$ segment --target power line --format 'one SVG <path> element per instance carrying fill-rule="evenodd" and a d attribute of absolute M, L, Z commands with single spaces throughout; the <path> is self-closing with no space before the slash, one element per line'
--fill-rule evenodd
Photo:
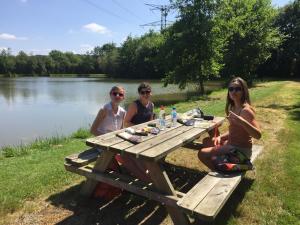
<path fill-rule="evenodd" d="M 158 5 L 145 3 L 145 5 L 152 7 L 150 9 L 151 11 L 158 10 L 161 12 L 161 20 L 159 21 L 152 22 L 145 24 L 139 26 L 145 27 L 143 26 L 159 26 L 160 24 L 161 30 L 161 31 L 167 27 L 170 23 L 166 23 L 172 21 L 167 21 L 167 16 L 171 9 L 174 9 L 174 6 L 170 5 Z"/>
<path fill-rule="evenodd" d="M 118 2 L 116 0 L 112 0 L 112 2 L 124 10 L 131 15 L 139 19 L 139 20 L 143 20 L 143 19 L 133 12 L 127 8 L 123 6 Z"/>
<path fill-rule="evenodd" d="M 83 1 L 94 7 L 99 10 L 104 12 L 109 15 L 117 18 L 123 21 L 125 20 L 130 23 L 132 23 L 127 20 L 112 12 L 104 8 L 103 8 L 89 0 L 81 0 Z"/>

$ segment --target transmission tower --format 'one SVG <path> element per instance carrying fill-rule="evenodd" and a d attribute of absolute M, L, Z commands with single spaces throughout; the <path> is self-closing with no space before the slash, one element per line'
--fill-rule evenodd
<path fill-rule="evenodd" d="M 161 12 L 161 20 L 141 25 L 139 25 L 143 27 L 146 26 L 159 26 L 160 24 L 161 30 L 161 31 L 166 28 L 167 24 L 167 16 L 170 10 L 173 9 L 173 6 L 169 5 L 158 5 L 145 3 L 145 5 L 147 5 L 151 7 L 150 9 L 151 11 L 158 10 Z"/>

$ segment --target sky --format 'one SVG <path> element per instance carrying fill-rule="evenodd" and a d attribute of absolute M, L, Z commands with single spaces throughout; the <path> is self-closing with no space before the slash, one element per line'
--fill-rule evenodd
<path fill-rule="evenodd" d="M 115 42 L 119 47 L 129 35 L 134 36 L 140 36 L 151 29 L 157 30 L 161 27 L 140 26 L 156 21 L 160 21 L 161 16 L 159 10 L 153 10 L 153 8 L 145 4 L 160 5 L 167 5 L 170 0 L 0 0 L 0 50 L 10 48 L 12 54 L 16 55 L 21 50 L 33 55 L 46 54 L 55 49 L 65 52 L 67 51 L 81 54 L 91 50 L 96 46 L 101 46 L 106 43 Z M 290 2 L 289 0 L 272 0 L 272 4 L 278 8 Z M 176 12 L 170 11 L 167 18 L 170 22 L 175 21 Z"/>

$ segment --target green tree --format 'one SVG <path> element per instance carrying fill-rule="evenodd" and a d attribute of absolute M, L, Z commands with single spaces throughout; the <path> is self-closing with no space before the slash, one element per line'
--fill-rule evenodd
<path fill-rule="evenodd" d="M 132 78 L 143 79 L 141 78 L 155 79 L 162 78 L 163 74 L 163 62 L 160 61 L 161 48 L 164 43 L 164 38 L 162 35 L 151 30 L 147 33 L 140 37 L 134 37 L 128 36 L 120 48 L 119 53 L 119 70 L 118 74 L 124 78 Z"/>
<path fill-rule="evenodd" d="M 15 57 L 12 55 L 11 54 L 10 49 L 5 50 L 5 49 L 1 51 L 0 56 L 0 73 L 5 74 L 12 77 L 15 72 L 15 64 L 16 66 Z"/>
<path fill-rule="evenodd" d="M 107 43 L 100 47 L 98 46 L 93 49 L 92 54 L 95 58 L 95 68 L 98 72 L 102 72 L 111 75 L 116 75 L 118 68 L 118 61 L 119 53 L 115 43 Z"/>
<path fill-rule="evenodd" d="M 119 59 L 120 61 L 119 76 L 121 76 L 124 78 L 136 77 L 137 76 L 137 72 L 135 67 L 136 51 L 139 45 L 139 41 L 138 38 L 134 38 L 130 36 L 128 36 L 126 40 L 123 43 L 120 49 Z"/>
<path fill-rule="evenodd" d="M 44 76 L 49 74 L 47 68 L 46 64 L 47 58 L 49 58 L 48 56 L 38 55 L 34 56 L 31 56 L 32 59 L 34 63 L 33 74 L 39 76 Z"/>
<path fill-rule="evenodd" d="M 65 55 L 66 59 L 67 57 L 66 63 L 67 61 L 67 65 L 65 65 L 68 74 L 69 73 L 77 73 L 77 69 L 80 63 L 81 59 L 81 57 L 80 56 L 75 54 L 71 52 L 66 52 Z"/>
<path fill-rule="evenodd" d="M 282 33 L 285 37 L 283 42 L 275 53 L 273 58 L 274 62 L 278 64 L 278 69 L 277 73 L 284 76 L 292 76 L 290 77 L 300 76 L 300 0 L 295 0 L 294 2 L 290 3 L 282 8 L 281 7 L 280 13 L 276 21 L 276 24 L 279 28 Z"/>
<path fill-rule="evenodd" d="M 164 79 L 165 86 L 171 83 L 178 84 L 180 88 L 184 88 L 188 82 L 196 83 L 202 93 L 204 93 L 204 81 L 218 76 L 219 72 L 222 67 L 222 51 L 225 41 L 222 33 L 218 26 L 217 27 L 218 22 L 214 17 L 218 5 L 217 1 L 209 0 L 177 0 L 172 4 L 179 9 L 179 20 L 165 32 L 166 37 L 166 41 L 163 55 L 166 68 L 166 76 Z"/>
<path fill-rule="evenodd" d="M 161 79 L 164 73 L 164 69 L 163 71 L 164 63 L 163 65 L 164 60 L 161 60 L 160 54 L 161 56 L 162 52 L 162 47 L 164 43 L 164 36 L 159 33 L 155 32 L 151 30 L 151 31 L 142 36 L 139 40 L 138 48 L 135 51 L 135 65 L 138 79 L 144 77 L 154 79 Z"/>
<path fill-rule="evenodd" d="M 56 73 L 65 73 L 69 72 L 68 69 L 70 68 L 70 64 L 71 65 L 69 60 L 63 52 L 56 50 L 52 50 L 49 54 L 50 57 L 52 58 L 54 67 L 52 68 L 55 70 L 51 72 Z"/>
<path fill-rule="evenodd" d="M 85 54 L 87 55 L 81 55 L 81 60 L 79 65 L 78 68 L 77 72 L 82 74 L 86 74 L 93 73 L 95 70 L 95 65 L 93 56 L 91 55 Z"/>
<path fill-rule="evenodd" d="M 24 51 L 20 51 L 16 57 L 15 56 L 16 66 L 15 70 L 17 74 L 30 74 L 32 71 L 29 59 L 29 57 Z"/>
<path fill-rule="evenodd" d="M 251 83 L 252 79 L 255 77 L 257 68 L 260 64 L 264 63 L 271 55 L 273 49 L 276 49 L 282 40 L 279 30 L 273 25 L 276 17 L 276 10 L 271 5 L 271 0 L 222 0 L 217 16 L 219 19 L 223 21 L 222 31 L 227 34 L 227 41 L 226 50 L 224 56 L 224 63 L 225 65 L 222 71 L 223 77 L 238 76 L 242 76 Z"/>

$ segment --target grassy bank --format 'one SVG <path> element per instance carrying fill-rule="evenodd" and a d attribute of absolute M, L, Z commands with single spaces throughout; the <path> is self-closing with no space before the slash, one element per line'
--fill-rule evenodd
<path fill-rule="evenodd" d="M 71 184 L 74 180 L 78 180 L 78 177 L 65 173 L 62 162 L 63 162 L 65 156 L 72 153 L 85 148 L 85 139 L 87 136 L 87 131 L 80 129 L 70 137 L 56 137 L 42 140 L 38 140 L 27 146 L 11 147 L 4 147 L 0 152 L 0 207 L 0 217 L 8 213 L 13 212 L 21 207 L 26 200 L 32 200 L 42 195 L 46 195 L 58 190 L 65 185 Z"/>
<path fill-rule="evenodd" d="M 259 83 L 256 87 L 251 89 L 251 96 L 257 111 L 257 115 L 263 130 L 263 138 L 258 142 L 265 146 L 263 154 L 259 158 L 256 164 L 256 174 L 249 173 L 239 189 L 234 194 L 225 208 L 217 219 L 216 224 L 298 224 L 300 217 L 300 196 L 298 191 L 300 184 L 300 170 L 299 166 L 300 154 L 299 150 L 300 130 L 300 82 L 283 82 L 273 82 Z M 84 179 L 65 171 L 63 165 L 64 157 L 85 148 L 85 139 L 88 135 L 84 130 L 80 130 L 71 137 L 63 138 L 56 138 L 36 142 L 29 146 L 4 149 L 0 156 L 0 217 L 7 218 L 10 213 L 22 210 L 29 211 L 27 203 L 23 207 L 24 202 L 35 202 L 52 194 L 62 192 L 69 186 L 74 186 Z M 224 115 L 225 99 L 226 90 L 218 90 L 208 96 L 176 104 L 178 111 L 183 112 L 195 107 L 201 107 L 206 114 Z M 179 160 L 181 164 L 201 170 L 200 164 L 194 156 L 197 152 L 192 152 L 193 159 Z M 170 157 L 169 161 L 176 163 L 179 158 L 176 150 Z"/>

